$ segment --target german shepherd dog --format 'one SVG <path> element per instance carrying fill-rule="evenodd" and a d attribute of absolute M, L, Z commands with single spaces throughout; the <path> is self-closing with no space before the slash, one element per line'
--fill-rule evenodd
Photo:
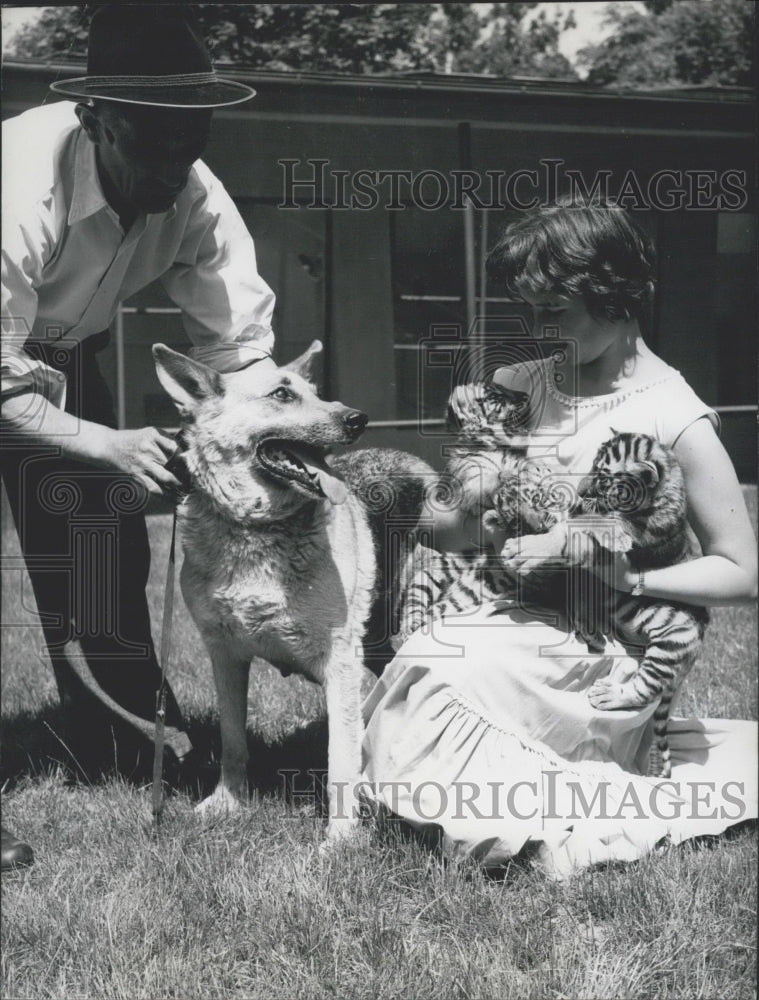
<path fill-rule="evenodd" d="M 302 357 L 280 368 L 269 358 L 236 373 L 220 374 L 158 343 L 153 349 L 158 377 L 180 412 L 190 490 L 179 506 L 179 529 L 185 555 L 180 577 L 183 596 L 210 654 L 219 706 L 222 746 L 221 778 L 214 792 L 197 807 L 210 813 L 237 808 L 247 797 L 246 713 L 250 660 L 263 657 L 285 675 L 295 671 L 324 686 L 328 718 L 328 842 L 343 837 L 359 822 L 353 793 L 360 774 L 360 686 L 363 643 L 369 621 L 381 628 L 390 620 L 383 610 L 393 578 L 383 550 L 385 501 L 372 504 L 373 486 L 391 484 L 395 506 L 406 526 L 415 524 L 423 508 L 425 488 L 435 476 L 430 466 L 408 454 L 371 448 L 326 460 L 333 446 L 351 444 L 361 435 L 369 418 L 363 412 L 318 397 L 309 369 L 322 344 L 316 341 Z M 385 642 L 384 663 L 393 652 Z M 369 666 L 382 667 L 382 655 Z"/>

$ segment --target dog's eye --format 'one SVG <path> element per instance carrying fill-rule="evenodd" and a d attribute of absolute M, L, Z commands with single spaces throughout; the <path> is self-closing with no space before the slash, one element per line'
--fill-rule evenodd
<path fill-rule="evenodd" d="M 294 394 L 286 386 L 279 386 L 268 395 L 281 401 L 289 401 L 294 398 Z"/>

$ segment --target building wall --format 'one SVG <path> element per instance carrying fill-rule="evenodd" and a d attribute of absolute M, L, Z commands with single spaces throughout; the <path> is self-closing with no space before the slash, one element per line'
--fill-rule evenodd
<path fill-rule="evenodd" d="M 325 343 L 323 378 L 325 393 L 365 409 L 373 421 L 362 442 L 402 446 L 440 463 L 445 398 L 471 352 L 466 330 L 473 313 L 500 324 L 517 323 L 525 312 L 481 278 L 483 255 L 514 210 L 503 184 L 521 171 L 539 171 L 535 186 L 523 179 L 510 193 L 550 195 L 552 170 L 565 185 L 568 171 L 575 171 L 589 187 L 599 171 L 607 171 L 610 193 L 617 193 L 630 170 L 648 202 L 648 188 L 662 170 L 702 185 L 700 209 L 650 206 L 634 213 L 656 240 L 659 262 L 657 301 L 649 340 L 656 351 L 681 371 L 706 402 L 721 407 L 749 407 L 756 403 L 755 367 L 756 257 L 752 103 L 743 95 L 627 98 L 556 85 L 497 86 L 466 81 L 441 82 L 258 76 L 252 81 L 259 95 L 249 104 L 217 112 L 206 160 L 227 186 L 256 240 L 260 271 L 279 295 L 275 321 L 280 359 L 287 360 L 317 338 Z M 172 410 L 151 371 L 148 345 L 158 339 L 181 348 L 184 340 L 180 317 L 170 313 L 127 312 L 122 316 L 126 386 L 123 407 L 126 424 L 172 421 Z M 460 206 L 414 207 L 410 184 L 402 180 L 393 204 L 388 180 L 373 186 L 380 204 L 373 208 L 340 207 L 339 183 L 344 184 L 348 203 L 359 171 L 437 172 L 447 184 L 463 168 L 481 180 L 470 215 L 475 302 L 467 302 L 466 211 Z M 4 116 L 40 102 L 59 67 L 33 70 L 6 65 L 3 72 Z M 743 480 L 755 477 L 754 413 L 730 408 L 722 413 L 724 439 Z M 729 171 L 745 174 L 738 187 L 749 194 L 746 204 L 709 205 L 708 184 L 722 192 Z M 150 288 L 128 303 L 130 309 L 172 308 L 159 291 Z M 307 161 L 323 160 L 323 190 L 305 184 L 286 191 L 287 169 L 300 181 L 321 172 Z M 488 208 L 490 172 L 501 173 L 501 198 L 513 208 Z M 434 204 L 437 179 L 431 173 L 415 193 Z M 103 359 L 115 381 L 115 352 Z"/>

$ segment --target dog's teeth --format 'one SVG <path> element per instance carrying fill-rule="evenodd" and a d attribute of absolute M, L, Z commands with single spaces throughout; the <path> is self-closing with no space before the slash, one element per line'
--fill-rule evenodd
<path fill-rule="evenodd" d="M 285 451 L 277 449 L 272 452 L 272 458 L 277 462 L 295 469 L 299 469 L 299 464 L 293 460 L 292 456 Z"/>

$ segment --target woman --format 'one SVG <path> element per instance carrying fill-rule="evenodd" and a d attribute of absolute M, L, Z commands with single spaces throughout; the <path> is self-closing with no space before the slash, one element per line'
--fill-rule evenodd
<path fill-rule="evenodd" d="M 755 816 L 755 730 L 752 723 L 671 722 L 672 782 L 646 778 L 653 706 L 611 711 L 593 709 L 587 693 L 596 678 L 628 679 L 638 665 L 621 646 L 610 643 L 602 656 L 588 653 L 558 616 L 538 615 L 505 600 L 469 615 L 448 618 L 429 635 L 420 629 L 405 643 L 366 701 L 365 771 L 370 801 L 421 828 L 437 827 L 448 852 L 474 856 L 490 867 L 504 862 L 532 843 L 545 870 L 559 877 L 580 865 L 639 857 L 666 836 L 675 843 L 698 834 L 720 832 L 733 822 Z M 716 434 L 718 418 L 671 368 L 646 346 L 640 330 L 653 291 L 650 244 L 623 211 L 614 207 L 559 204 L 533 212 L 510 226 L 488 260 L 492 275 L 534 309 L 534 335 L 550 330 L 562 346 L 551 358 L 498 369 L 494 381 L 529 394 L 533 413 L 528 457 L 539 457 L 567 481 L 588 472 L 597 449 L 618 430 L 648 434 L 673 449 L 683 471 L 690 522 L 703 554 L 689 562 L 646 572 L 641 580 L 624 556 L 616 557 L 608 582 L 620 590 L 673 601 L 712 606 L 749 602 L 756 597 L 757 573 L 754 536 L 734 469 Z M 493 535 L 494 545 L 520 574 L 540 572 L 540 535 L 509 543 Z M 438 548 L 461 548 L 454 536 L 468 537 L 471 527 L 447 520 L 436 536 Z"/>

